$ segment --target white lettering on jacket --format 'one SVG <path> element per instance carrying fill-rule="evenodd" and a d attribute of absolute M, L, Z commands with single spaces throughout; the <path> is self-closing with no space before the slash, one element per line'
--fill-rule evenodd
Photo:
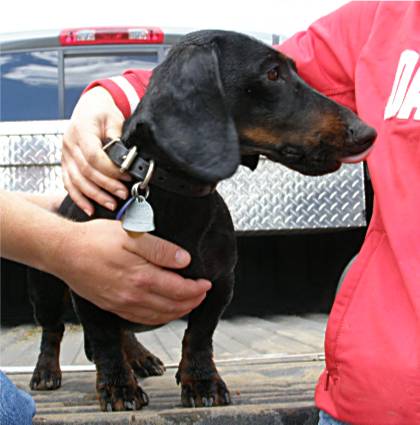
<path fill-rule="evenodd" d="M 399 119 L 408 119 L 415 108 L 414 120 L 420 120 L 420 68 L 414 73 L 415 68 L 420 57 L 420 54 L 412 50 L 404 50 L 401 54 L 393 85 L 385 110 L 384 119 L 395 117 Z"/>

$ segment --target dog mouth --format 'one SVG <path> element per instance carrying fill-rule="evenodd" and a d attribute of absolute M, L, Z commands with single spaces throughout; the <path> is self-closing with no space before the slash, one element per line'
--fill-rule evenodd
<path fill-rule="evenodd" d="M 320 176 L 332 173 L 338 170 L 341 166 L 341 162 L 337 161 L 333 161 L 333 162 L 325 164 L 296 165 L 296 166 L 287 165 L 291 168 L 300 173 L 304 175 L 311 176 Z"/>
<path fill-rule="evenodd" d="M 370 153 L 373 149 L 374 145 L 372 145 L 363 151 L 359 153 L 346 156 L 338 158 L 338 160 L 342 163 L 348 163 L 352 164 L 360 162 L 366 160 Z"/>
<path fill-rule="evenodd" d="M 258 144 L 258 153 L 264 155 L 270 160 L 281 164 L 304 175 L 315 176 L 319 176 L 335 172 L 340 168 L 343 163 L 353 164 L 363 161 L 367 158 L 374 146 L 371 140 L 367 140 L 363 145 L 348 147 L 345 149 L 339 149 L 332 145 L 323 145 L 310 150 L 306 149 L 302 146 L 297 146 L 290 143 L 284 143 L 278 146 L 274 146 L 269 144 Z M 248 143 L 241 146 L 243 152 L 256 149 L 255 144 Z"/>
<path fill-rule="evenodd" d="M 273 151 L 264 153 L 267 157 L 269 159 L 275 162 L 281 163 L 283 165 L 304 175 L 313 176 L 319 176 L 331 173 L 337 171 L 341 166 L 341 161 L 331 158 L 326 158 L 322 160 L 317 160 L 305 155 L 299 157 L 293 158 L 290 156 L 286 157 L 278 152 Z"/>

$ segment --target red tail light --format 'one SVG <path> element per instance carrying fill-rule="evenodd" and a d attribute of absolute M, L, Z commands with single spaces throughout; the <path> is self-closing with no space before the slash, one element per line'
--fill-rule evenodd
<path fill-rule="evenodd" d="M 83 45 L 108 44 L 156 44 L 163 43 L 164 39 L 164 35 L 161 29 L 154 27 L 87 27 L 83 28 L 67 29 L 61 31 L 59 36 L 60 44 L 64 46 Z"/>

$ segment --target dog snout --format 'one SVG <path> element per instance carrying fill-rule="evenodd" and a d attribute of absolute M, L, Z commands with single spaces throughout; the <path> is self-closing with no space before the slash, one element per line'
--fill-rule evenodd
<path fill-rule="evenodd" d="M 350 126 L 349 131 L 352 144 L 353 143 L 360 146 L 364 146 L 371 145 L 376 138 L 377 134 L 375 129 L 360 122 Z"/>

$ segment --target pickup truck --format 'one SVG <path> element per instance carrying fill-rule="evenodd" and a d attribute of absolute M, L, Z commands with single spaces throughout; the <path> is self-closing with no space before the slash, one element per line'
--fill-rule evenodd
<path fill-rule="evenodd" d="M 216 359 L 232 392 L 233 406 L 223 408 L 183 409 L 179 407 L 179 395 L 172 375 L 179 359 L 183 321 L 177 321 L 164 328 L 139 336 L 166 363 L 168 371 L 165 376 L 145 379 L 142 385 L 151 397 L 151 406 L 139 412 L 99 413 L 94 398 L 94 370 L 84 356 L 82 334 L 75 315 L 70 311 L 61 357 L 64 375 L 62 388 L 53 393 L 33 393 L 38 406 L 34 423 L 63 424 L 105 424 L 109 423 L 152 424 L 317 424 L 312 395 L 317 376 L 323 366 L 323 334 L 340 276 L 348 262 L 358 251 L 364 237 L 371 204 L 368 177 L 362 164 L 345 165 L 336 173 L 320 177 L 304 176 L 263 158 L 255 172 L 241 167 L 232 178 L 221 183 L 219 188 L 231 211 L 238 237 L 239 259 L 235 297 L 216 333 L 215 340 Z M 13 191 L 48 192 L 63 189 L 60 171 L 61 139 L 72 110 L 84 87 L 94 79 L 116 75 L 128 68 L 154 68 L 184 32 L 158 28 L 136 27 L 132 28 L 80 28 L 36 33 L 0 34 L 1 64 L 0 154 L 1 188 Z M 26 292 L 26 271 L 21 265 L 2 260 L 1 337 L 2 354 L 0 365 L 17 384 L 28 391 L 29 375 L 36 361 L 39 330 L 34 324 Z M 277 44 L 283 37 L 260 34 L 256 36 L 269 44 Z"/>

